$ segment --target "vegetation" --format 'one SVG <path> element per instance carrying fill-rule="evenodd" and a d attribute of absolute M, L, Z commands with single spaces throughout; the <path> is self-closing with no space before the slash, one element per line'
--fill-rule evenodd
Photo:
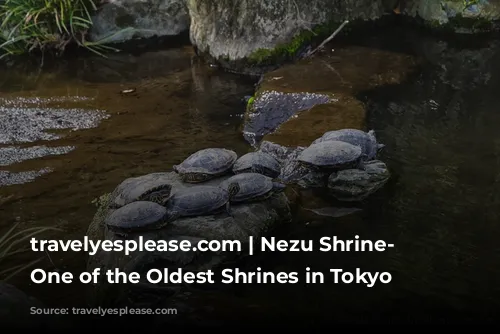
<path fill-rule="evenodd" d="M 247 111 L 251 111 L 254 103 L 255 101 L 255 97 L 253 96 L 249 98 L 247 102 Z"/>
<path fill-rule="evenodd" d="M 91 42 L 86 40 L 88 32 L 92 25 L 91 14 L 97 9 L 96 0 L 0 0 L 0 58 L 10 55 L 19 55 L 39 51 L 43 52 L 50 51 L 59 54 L 63 53 L 68 45 L 76 45 L 101 55 L 106 51 L 115 49 L 105 45 L 106 40 Z"/>
<path fill-rule="evenodd" d="M 18 222 L 3 235 L 0 235 L 0 264 L 2 267 L 6 265 L 7 260 L 13 260 L 14 255 L 19 255 L 28 251 L 30 251 L 30 248 L 22 247 L 26 244 L 28 244 L 30 239 L 35 236 L 48 231 L 60 231 L 59 229 L 50 227 L 38 227 L 30 228 L 15 232 L 19 224 Z M 0 269 L 0 280 L 6 281 L 44 259 L 44 256 L 28 263 L 24 263 L 10 267 L 6 269 Z"/>
<path fill-rule="evenodd" d="M 280 62 L 280 61 L 293 59 L 300 55 L 305 49 L 316 41 L 320 41 L 329 35 L 339 26 L 338 22 L 333 21 L 328 23 L 318 25 L 312 29 L 304 29 L 293 37 L 289 43 L 281 44 L 278 45 L 272 49 L 259 49 L 250 54 L 248 58 L 252 63 L 259 65 L 270 63 Z"/>
<path fill-rule="evenodd" d="M 474 5 L 480 4 L 481 0 L 462 0 L 464 7 L 464 9 L 466 9 Z"/>

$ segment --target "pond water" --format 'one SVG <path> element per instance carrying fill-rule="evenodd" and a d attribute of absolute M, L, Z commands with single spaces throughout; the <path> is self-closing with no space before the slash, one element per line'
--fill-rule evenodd
<path fill-rule="evenodd" d="M 73 59 L 53 65 L 42 71 L 34 67 L 2 69 L 0 91 L 0 219 L 2 228 L 10 227 L 14 222 L 21 222 L 19 228 L 38 226 L 57 226 L 64 231 L 63 238 L 82 239 L 96 210 L 92 200 L 115 187 L 126 178 L 154 172 L 170 170 L 172 165 L 181 161 L 190 154 L 200 149 L 217 146 L 231 148 L 239 154 L 246 153 L 249 148 L 239 131 L 245 105 L 244 96 L 253 94 L 254 80 L 218 72 L 197 61 L 190 47 L 144 53 L 138 57 L 126 54 L 112 55 L 109 59 L 95 58 Z M 60 286 L 68 292 L 54 297 L 52 287 L 29 285 L 29 274 L 16 276 L 16 282 L 32 292 L 53 303 L 84 303 L 84 296 L 67 297 L 82 291 L 70 286 Z M 55 255 L 41 263 L 41 267 L 77 272 L 85 269 L 85 258 L 78 253 Z M 135 90 L 127 95 L 122 92 L 128 90 Z"/>
<path fill-rule="evenodd" d="M 359 92 L 356 97 L 366 105 L 366 124 L 386 146 L 380 158 L 388 164 L 394 176 L 386 188 L 361 205 L 362 211 L 337 219 L 300 218 L 285 237 L 317 240 L 325 235 L 351 239 L 358 234 L 361 239 L 382 240 L 395 244 L 395 248 L 383 253 L 269 253 L 244 265 L 247 271 L 259 267 L 264 271 L 304 272 L 306 267 L 326 273 L 332 269 L 390 272 L 394 278 L 390 284 L 378 284 L 370 288 L 353 284 L 332 284 L 333 276 L 326 274 L 325 284 L 297 285 L 240 285 L 223 293 L 199 293 L 193 299 L 195 304 L 210 305 L 213 309 L 204 320 L 272 321 L 331 322 L 421 321 L 491 319 L 500 303 L 499 236 L 500 182 L 500 112 L 500 44 L 497 39 L 468 38 L 445 40 L 408 28 L 379 30 L 367 36 L 335 41 L 335 48 L 363 50 L 358 60 L 381 72 L 408 72 L 397 59 L 410 56 L 417 65 L 404 81 Z M 0 130 L 0 220 L 3 228 L 19 220 L 24 226 L 56 225 L 64 229 L 65 238 L 76 239 L 83 237 L 95 211 L 91 200 L 110 190 L 127 177 L 167 170 L 193 152 L 206 147 L 226 147 L 241 154 L 251 149 L 241 134 L 244 95 L 253 95 L 253 80 L 219 72 L 198 62 L 187 47 L 132 56 L 121 55 L 109 60 L 90 58 L 71 60 L 40 73 L 32 69 L 1 70 L 0 95 Z M 16 278 L 17 286 L 53 305 L 84 304 L 83 294 L 73 287 L 61 287 L 56 297 L 51 286 L 31 286 L 25 273 Z M 85 267 L 84 258 L 74 254 L 63 254 L 45 261 L 43 266 L 79 272 Z M 393 63 L 369 55 L 390 50 L 395 55 Z M 377 80 L 354 72 L 346 81 Z M 35 129 L 57 123 L 57 131 L 43 132 Z M 353 61 L 352 51 L 349 58 L 337 59 L 338 63 Z M 128 89 L 136 90 L 128 95 L 120 92 Z"/>

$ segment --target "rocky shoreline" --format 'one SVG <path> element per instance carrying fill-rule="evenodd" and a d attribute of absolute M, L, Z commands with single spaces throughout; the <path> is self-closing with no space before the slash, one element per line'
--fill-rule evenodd
<path fill-rule="evenodd" d="M 111 42 L 118 43 L 130 42 L 140 44 L 141 39 L 175 36 L 189 32 L 191 42 L 198 54 L 228 70 L 239 73 L 252 74 L 262 73 L 287 60 L 300 58 L 309 47 L 316 45 L 327 37 L 345 21 L 354 21 L 348 25 L 355 27 L 366 22 L 375 22 L 390 15 L 394 15 L 393 10 L 399 1 L 393 0 L 366 0 L 334 1 L 318 0 L 310 1 L 300 0 L 280 1 L 268 0 L 256 2 L 245 0 L 151 0 L 147 1 L 129 0 L 110 0 L 100 8 L 94 17 L 94 23 L 91 35 L 93 40 L 105 39 Z M 500 15 L 500 4 L 486 0 L 471 1 L 447 0 L 436 1 L 424 0 L 405 0 L 400 7 L 400 15 L 430 29 L 459 33 L 478 33 L 498 30 Z"/>

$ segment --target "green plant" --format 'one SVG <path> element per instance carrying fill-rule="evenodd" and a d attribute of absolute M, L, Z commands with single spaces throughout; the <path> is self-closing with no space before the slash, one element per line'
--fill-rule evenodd
<path fill-rule="evenodd" d="M 105 51 L 118 50 L 105 45 L 110 36 L 100 41 L 92 42 L 86 40 L 88 32 L 92 25 L 91 15 L 97 8 L 94 0 L 0 0 L 0 48 L 3 52 L 0 58 L 10 55 L 16 55 L 28 53 L 37 50 L 44 52 L 50 50 L 59 54 L 63 53 L 68 44 L 75 44 L 100 55 Z"/>
<path fill-rule="evenodd" d="M 19 224 L 17 223 L 7 231 L 4 235 L 0 236 L 0 264 L 13 257 L 14 255 L 18 255 L 31 249 L 23 247 L 23 244 L 27 242 L 31 238 L 39 234 L 49 231 L 60 231 L 60 229 L 51 227 L 39 227 L 29 228 L 16 232 L 15 231 Z M 33 261 L 14 266 L 0 271 L 0 277 L 4 277 L 3 280 L 6 281 L 35 264 L 41 261 L 44 257 L 42 257 Z"/>

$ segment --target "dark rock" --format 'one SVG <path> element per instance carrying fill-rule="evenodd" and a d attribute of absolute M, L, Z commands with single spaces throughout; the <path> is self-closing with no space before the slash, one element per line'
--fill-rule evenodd
<path fill-rule="evenodd" d="M 109 42 L 124 42 L 136 38 L 147 38 L 155 36 L 160 37 L 177 35 L 189 29 L 189 17 L 185 3 L 185 0 L 150 0 L 146 1 L 136 0 L 110 0 L 100 8 L 98 12 L 93 18 L 93 24 L 91 32 L 91 37 L 93 41 L 98 41 L 104 39 Z"/>
<path fill-rule="evenodd" d="M 376 160 L 365 163 L 365 170 L 351 169 L 341 171 L 331 174 L 328 180 L 328 187 L 332 195 L 337 199 L 343 201 L 362 201 L 384 186 L 390 177 L 390 173 L 386 165 L 383 162 Z"/>

